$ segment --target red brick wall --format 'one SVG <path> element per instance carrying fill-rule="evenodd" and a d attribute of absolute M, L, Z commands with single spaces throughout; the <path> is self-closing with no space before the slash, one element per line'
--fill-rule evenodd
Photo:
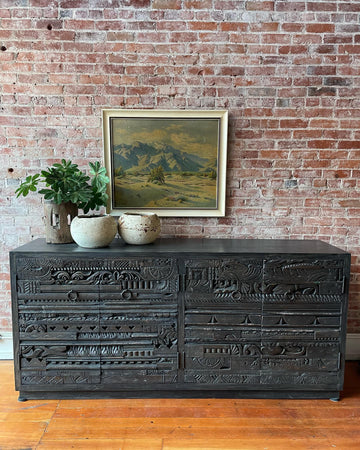
<path fill-rule="evenodd" d="M 89 159 L 102 158 L 101 108 L 228 109 L 230 117 L 228 159 L 227 210 L 226 218 L 162 218 L 163 236 L 185 236 L 261 238 L 319 238 L 353 253 L 349 331 L 360 332 L 360 199 L 359 195 L 360 181 L 360 0 L 303 1 L 181 0 L 0 0 L 0 101 L 1 191 L 0 330 L 10 330 L 10 300 L 7 250 L 43 234 L 41 197 L 34 195 L 25 199 L 15 199 L 14 192 L 21 178 L 63 157 L 71 158 L 84 168 Z"/>

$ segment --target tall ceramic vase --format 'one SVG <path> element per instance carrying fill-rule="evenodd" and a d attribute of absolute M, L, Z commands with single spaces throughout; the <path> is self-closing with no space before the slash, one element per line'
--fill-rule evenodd
<path fill-rule="evenodd" d="M 44 219 L 46 235 L 46 243 L 58 244 L 71 243 L 73 239 L 70 232 L 70 226 L 72 219 L 78 214 L 78 209 L 76 205 L 70 202 L 59 204 L 45 200 L 44 207 Z"/>

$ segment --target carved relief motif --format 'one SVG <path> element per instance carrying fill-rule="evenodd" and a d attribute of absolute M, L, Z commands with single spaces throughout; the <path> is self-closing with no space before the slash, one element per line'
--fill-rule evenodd
<path fill-rule="evenodd" d="M 269 300 L 281 300 L 277 296 L 284 296 L 288 301 L 302 298 L 302 301 L 306 301 L 306 297 L 320 296 L 317 301 L 326 302 L 332 302 L 341 301 L 337 295 L 341 296 L 344 292 L 345 281 L 344 272 L 343 261 L 331 260 L 286 260 L 274 258 L 276 259 L 266 261 L 264 268 L 264 283 L 263 292 L 274 297 Z"/>
<path fill-rule="evenodd" d="M 28 375 L 24 374 L 21 379 L 23 385 L 71 385 L 94 384 L 99 383 L 100 380 L 98 376 L 92 376 L 88 373 L 80 374 L 73 373 L 71 374 L 67 373 L 63 375 L 44 375 L 40 374 Z"/>
<path fill-rule="evenodd" d="M 338 382 L 338 377 L 336 373 L 331 374 L 317 374 L 309 372 L 305 372 L 298 374 L 288 374 L 284 373 L 280 374 L 262 374 L 260 378 L 260 384 L 265 385 L 271 385 L 294 386 L 304 386 L 308 385 L 337 386 Z"/>
<path fill-rule="evenodd" d="M 74 259 L 69 260 L 58 258 L 19 258 L 18 263 L 18 280 L 31 280 L 32 283 L 39 281 L 46 283 L 64 285 L 68 284 L 101 285 L 120 285 L 128 283 L 137 283 L 141 281 L 157 281 L 172 280 L 176 279 L 177 275 L 175 260 L 171 259 L 152 259 L 140 260 L 136 258 L 90 260 Z"/>
<path fill-rule="evenodd" d="M 283 297 L 288 301 L 300 296 L 304 297 L 303 302 L 309 296 L 322 295 L 321 302 L 334 302 L 341 301 L 337 295 L 343 295 L 345 280 L 343 266 L 343 261 L 329 260 L 302 261 L 294 260 L 273 259 L 265 262 L 261 260 L 249 260 L 245 263 L 234 260 L 190 260 L 186 262 L 187 267 L 186 278 L 186 292 L 196 293 L 205 292 L 214 294 L 215 298 L 238 300 L 246 298 L 252 301 L 262 300 L 261 294 L 271 295 L 273 301 L 281 300 L 276 296 Z M 201 302 L 200 298 L 196 299 Z"/>
<path fill-rule="evenodd" d="M 238 385 L 245 384 L 259 384 L 260 377 L 256 375 L 228 374 L 203 373 L 192 370 L 185 373 L 185 382 L 190 383 L 202 384 L 207 385 L 215 385 L 234 384 Z"/>
<path fill-rule="evenodd" d="M 185 262 L 186 266 L 186 292 L 197 293 L 203 292 L 212 293 L 217 298 L 228 298 L 234 301 L 239 301 L 243 295 L 247 295 L 261 294 L 262 278 L 262 260 L 251 260 L 247 261 L 229 260 L 215 260 L 188 260 Z"/>
<path fill-rule="evenodd" d="M 317 283 L 327 281 L 331 282 L 342 281 L 344 276 L 343 271 L 343 261 L 329 260 L 313 260 L 309 261 L 296 259 L 297 260 L 271 259 L 266 261 L 264 276 L 265 282 L 278 283 L 288 282 L 293 283 Z"/>
<path fill-rule="evenodd" d="M 297 356 L 302 356 L 306 354 L 307 345 L 296 344 L 292 342 L 270 342 L 265 344 L 249 343 L 242 343 L 226 345 L 227 344 L 221 345 L 220 344 L 214 345 L 202 345 L 203 352 L 207 357 L 223 355 L 252 356 L 264 355 L 267 356 L 278 356 L 282 355 Z M 189 352 L 191 352 L 191 347 L 189 347 Z"/>

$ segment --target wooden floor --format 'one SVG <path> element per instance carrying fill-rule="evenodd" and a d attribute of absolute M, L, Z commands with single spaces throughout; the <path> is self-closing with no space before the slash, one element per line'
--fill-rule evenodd
<path fill-rule="evenodd" d="M 326 400 L 253 400 L 209 399 L 93 400 L 47 400 L 18 402 L 13 382 L 13 367 L 11 361 L 0 361 L 0 449 L 104 449 L 145 450 L 212 449 L 262 449 L 266 450 L 329 449 L 360 449 L 360 366 L 358 362 L 347 362 L 345 388 L 341 401 L 336 403 Z"/>

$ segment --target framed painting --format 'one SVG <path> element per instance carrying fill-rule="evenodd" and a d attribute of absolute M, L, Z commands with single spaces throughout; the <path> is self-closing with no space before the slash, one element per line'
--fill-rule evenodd
<path fill-rule="evenodd" d="M 105 165 L 110 178 L 108 213 L 118 215 L 124 212 L 154 212 L 160 216 L 225 216 L 227 135 L 228 129 L 228 112 L 224 110 L 191 111 L 181 110 L 103 110 L 103 132 Z"/>

